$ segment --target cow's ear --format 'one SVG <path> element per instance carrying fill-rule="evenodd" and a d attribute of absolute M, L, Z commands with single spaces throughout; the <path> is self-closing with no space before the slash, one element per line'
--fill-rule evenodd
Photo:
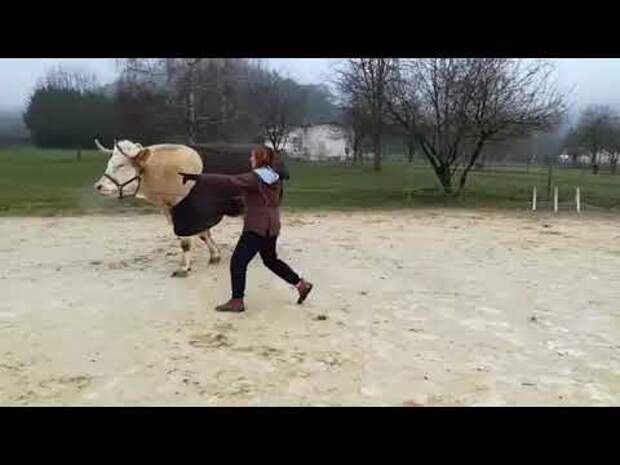
<path fill-rule="evenodd" d="M 143 166 L 151 155 L 151 153 L 150 149 L 146 148 L 141 150 L 140 151 L 134 158 L 135 163 L 140 166 Z"/>

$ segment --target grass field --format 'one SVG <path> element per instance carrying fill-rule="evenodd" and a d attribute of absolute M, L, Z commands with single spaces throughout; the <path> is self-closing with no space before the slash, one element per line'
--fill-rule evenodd
<path fill-rule="evenodd" d="M 545 200 L 547 188 L 547 172 L 545 168 L 532 168 L 528 174 L 525 167 L 488 168 L 471 174 L 465 191 L 458 198 L 446 197 L 442 192 L 434 174 L 429 167 L 421 164 L 385 163 L 381 173 L 372 172 L 371 166 L 351 166 L 290 162 L 291 181 L 286 185 L 285 206 L 290 209 L 336 210 L 413 208 L 434 206 L 451 207 L 516 209 L 529 209 L 532 186 L 537 185 L 540 199 Z M 41 150 L 30 147 L 0 148 L 0 216 L 11 216 L 127 212 L 149 212 L 153 209 L 144 202 L 132 200 L 119 201 L 104 198 L 93 191 L 93 183 L 104 172 L 106 157 L 95 150 L 83 152 L 81 161 L 77 162 L 75 151 L 57 150 Z M 620 177 L 603 174 L 594 177 L 586 170 L 555 168 L 553 182 L 559 186 L 561 202 L 573 200 L 575 186 L 580 186 L 583 200 L 586 206 L 608 209 L 620 209 Z"/>

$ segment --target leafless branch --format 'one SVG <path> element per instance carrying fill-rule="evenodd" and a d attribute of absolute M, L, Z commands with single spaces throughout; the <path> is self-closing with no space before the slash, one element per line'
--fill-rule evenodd
<path fill-rule="evenodd" d="M 461 173 L 456 193 L 463 189 L 468 174 L 480 156 L 484 147 L 488 143 L 527 135 L 533 132 L 549 129 L 559 122 L 564 111 L 563 96 L 557 92 L 552 80 L 553 69 L 549 63 L 539 60 L 528 61 L 512 59 L 453 59 L 420 59 L 400 60 L 396 79 L 390 80 L 388 107 L 390 116 L 406 130 L 414 135 L 427 158 L 435 170 L 446 193 L 454 193 L 453 180 L 457 172 Z"/>

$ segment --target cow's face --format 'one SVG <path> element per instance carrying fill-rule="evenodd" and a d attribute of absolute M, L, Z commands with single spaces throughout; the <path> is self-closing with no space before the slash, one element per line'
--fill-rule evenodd
<path fill-rule="evenodd" d="M 102 195 L 114 197 L 135 196 L 139 190 L 140 184 L 139 175 L 140 177 L 141 167 L 148 153 L 148 149 L 145 149 L 139 144 L 134 143 L 127 140 L 123 140 L 115 144 L 113 149 L 106 149 L 97 141 L 95 141 L 100 150 L 111 155 L 109 159 L 103 176 L 95 183 L 94 188 Z"/>

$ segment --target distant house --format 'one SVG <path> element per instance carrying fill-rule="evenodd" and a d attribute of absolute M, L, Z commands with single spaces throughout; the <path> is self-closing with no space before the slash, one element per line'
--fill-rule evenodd
<path fill-rule="evenodd" d="M 575 158 L 571 157 L 568 153 L 564 152 L 559 156 L 559 161 L 563 164 L 567 164 L 575 162 L 580 165 L 587 165 L 591 163 L 592 159 L 591 154 L 580 154 Z M 597 161 L 598 165 L 606 165 L 610 164 L 611 158 L 610 153 L 604 150 L 598 152 Z"/>
<path fill-rule="evenodd" d="M 313 125 L 306 125 L 294 128 L 288 135 L 286 142 L 283 148 L 289 157 L 299 159 L 312 161 L 327 160 L 345 160 L 353 156 L 350 141 L 351 139 L 349 131 L 340 124 L 331 122 Z"/>

